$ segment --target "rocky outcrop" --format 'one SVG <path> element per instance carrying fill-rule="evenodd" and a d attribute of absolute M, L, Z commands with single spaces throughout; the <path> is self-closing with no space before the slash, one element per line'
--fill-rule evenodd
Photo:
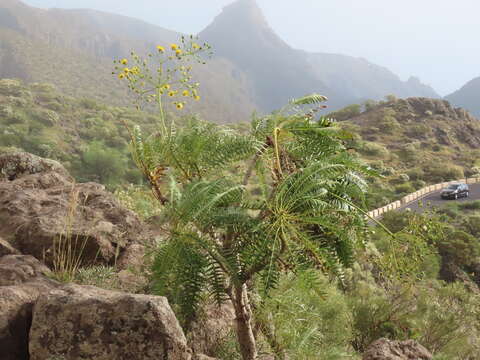
<path fill-rule="evenodd" d="M 24 360 L 29 359 L 28 348 L 28 340 L 32 314 L 33 305 L 41 293 L 45 293 L 58 286 L 59 284 L 45 277 L 49 273 L 49 269 L 34 258 L 30 256 L 2 256 L 0 260 L 0 359 L 4 360 Z"/>
<path fill-rule="evenodd" d="M 430 114 L 430 116 L 435 115 L 440 115 L 449 118 L 470 121 L 476 121 L 477 119 L 467 111 L 461 108 L 454 108 L 448 101 L 440 99 L 435 99 L 420 97 L 412 97 L 405 99 L 400 99 L 396 105 L 398 107 L 405 108 L 411 113 L 422 115 Z"/>
<path fill-rule="evenodd" d="M 365 360 L 431 360 L 433 357 L 431 353 L 421 345 L 414 340 L 400 341 L 394 341 L 383 338 L 377 340 L 371 344 L 363 355 L 362 359 Z"/>
<path fill-rule="evenodd" d="M 43 159 L 29 153 L 8 153 L 0 155 L 0 236 L 13 248 L 24 254 L 31 255 L 52 265 L 54 255 L 60 246 L 70 246 L 78 256 L 82 258 L 83 264 L 96 263 L 112 264 L 116 261 L 126 267 L 132 256 L 140 256 L 141 245 L 148 239 L 145 226 L 134 213 L 123 207 L 102 185 L 94 183 L 76 184 L 62 165 L 55 161 Z M 134 244 L 139 246 L 128 252 L 129 260 L 122 261 L 123 252 Z M 0 251 L 5 248 L 0 242 Z"/>
<path fill-rule="evenodd" d="M 40 296 L 35 305 L 29 343 L 30 360 L 42 360 L 61 356 L 66 360 L 82 359 L 101 360 L 121 359 L 136 360 L 160 359 L 177 360 L 191 360 L 191 354 L 181 328 L 165 297 L 136 295 L 104 290 L 89 286 L 69 285 Z"/>

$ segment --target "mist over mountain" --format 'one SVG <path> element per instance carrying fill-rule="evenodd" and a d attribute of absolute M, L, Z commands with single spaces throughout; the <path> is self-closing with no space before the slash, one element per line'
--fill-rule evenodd
<path fill-rule="evenodd" d="M 151 51 L 159 44 L 168 44 L 178 40 L 181 34 L 148 24 L 140 20 L 91 10 L 70 10 L 54 9 L 46 10 L 30 7 L 17 0 L 1 1 L 0 6 L 0 78 L 19 78 L 28 82 L 47 82 L 55 85 L 66 94 L 79 97 L 92 97 L 111 104 L 124 105 L 132 102 L 116 77 L 112 76 L 113 59 L 128 56 L 132 49 L 141 54 Z M 218 122 L 235 122 L 248 119 L 255 106 L 245 85 L 246 80 L 241 72 L 225 59 L 213 58 L 206 65 L 195 68 L 195 76 L 202 84 L 203 101 L 193 106 L 192 110 L 211 120 Z M 234 79 L 233 72 L 238 74 Z"/>
<path fill-rule="evenodd" d="M 392 93 L 400 97 L 419 96 L 438 97 L 434 90 L 413 78 L 405 82 L 387 69 L 362 59 L 337 54 L 310 53 L 292 48 L 271 29 L 255 0 L 238 0 L 224 9 L 198 36 L 213 45 L 214 55 L 207 65 L 197 69 L 195 75 L 201 83 L 204 101 L 193 109 L 204 116 L 218 122 L 232 122 L 247 120 L 254 108 L 266 113 L 280 107 L 292 98 L 315 92 L 328 96 L 330 100 L 328 105 L 332 110 L 371 98 L 378 99 Z M 178 39 L 181 34 L 128 17 L 91 10 L 39 9 L 28 6 L 17 0 L 3 0 L 0 7 L 0 77 L 17 77 L 29 82 L 51 82 L 68 95 L 93 97 L 112 104 L 126 104 L 125 92 L 111 73 L 113 58 L 127 56 L 131 50 L 145 54 L 159 44 L 168 44 Z"/>
<path fill-rule="evenodd" d="M 456 106 L 465 108 L 471 112 L 476 116 L 480 118 L 480 77 L 477 77 L 466 84 L 461 88 L 455 92 L 445 97 L 445 99 L 449 101 Z"/>
<path fill-rule="evenodd" d="M 271 110 L 282 105 L 287 99 L 314 91 L 324 94 L 330 98 L 330 106 L 334 108 L 370 98 L 379 99 L 388 94 L 394 94 L 400 97 L 419 96 L 440 97 L 432 88 L 422 84 L 419 80 L 413 78 L 406 82 L 401 81 L 400 78 L 387 69 L 371 63 L 365 60 L 343 55 L 317 53 L 315 54 L 293 49 L 275 34 L 266 21 L 255 0 L 240 0 L 224 8 L 223 12 L 205 30 L 200 33 L 200 37 L 205 39 L 213 45 L 217 55 L 227 58 L 246 71 L 255 89 L 255 96 L 259 97 L 264 109 Z"/>

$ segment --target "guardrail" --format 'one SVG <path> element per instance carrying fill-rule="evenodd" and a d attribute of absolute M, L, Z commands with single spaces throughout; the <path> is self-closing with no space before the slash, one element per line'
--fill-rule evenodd
<path fill-rule="evenodd" d="M 432 193 L 440 190 L 444 188 L 453 183 L 457 183 L 461 182 L 465 183 L 470 184 L 480 183 L 480 178 L 464 178 L 460 180 L 451 181 L 428 186 L 421 189 L 404 197 L 400 200 L 396 201 L 377 209 L 368 212 L 368 215 L 373 218 L 379 218 L 385 213 L 389 211 L 395 210 L 399 208 L 404 207 L 411 203 L 420 199 Z"/>

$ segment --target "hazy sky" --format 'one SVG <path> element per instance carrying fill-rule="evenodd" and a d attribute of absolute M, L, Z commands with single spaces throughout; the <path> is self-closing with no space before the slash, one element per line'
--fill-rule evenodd
<path fill-rule="evenodd" d="M 480 75 L 480 0 L 401 0 L 257 0 L 272 28 L 293 47 L 310 51 L 340 53 L 364 58 L 390 69 L 406 80 L 411 74 L 420 77 L 422 81 L 434 87 L 440 94 L 445 95 L 457 89 L 466 82 Z M 137 17 L 166 28 L 186 33 L 197 33 L 212 21 L 225 5 L 233 0 L 27 0 L 23 0 L 29 4 L 42 7 L 92 8 Z"/>

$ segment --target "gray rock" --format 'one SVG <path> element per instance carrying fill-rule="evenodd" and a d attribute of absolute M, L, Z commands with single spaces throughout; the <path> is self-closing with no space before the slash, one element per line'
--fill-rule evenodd
<path fill-rule="evenodd" d="M 0 259 L 0 356 L 1 360 L 25 360 L 29 359 L 28 348 L 28 339 L 32 315 L 32 309 L 34 303 L 41 293 L 46 293 L 59 285 L 59 284 L 45 277 L 49 270 L 37 260 L 30 256 L 5 256 Z"/>
<path fill-rule="evenodd" d="M 431 360 L 433 357 L 429 351 L 417 342 L 413 340 L 399 341 L 395 341 L 383 338 L 382 338 L 372 343 L 367 349 L 362 358 L 364 360 Z"/>
<path fill-rule="evenodd" d="M 48 282 L 51 281 L 45 277 L 50 274 L 50 270 L 47 267 L 32 256 L 14 255 L 8 255 L 0 258 L 0 286 L 9 286 L 22 284 L 31 281 L 39 281 Z"/>
<path fill-rule="evenodd" d="M 221 343 L 227 340 L 227 336 L 233 332 L 235 328 L 235 314 L 233 306 L 229 301 L 219 307 L 215 304 L 204 305 L 199 313 L 197 318 L 190 326 L 190 330 L 187 336 L 189 344 L 195 353 L 213 356 Z"/>
<path fill-rule="evenodd" d="M 58 357 L 68 360 L 81 359 L 102 360 L 121 359 L 136 360 L 162 359 L 175 360 L 190 360 L 192 355 L 180 326 L 166 299 L 162 297 L 142 295 L 136 295 L 104 290 L 89 286 L 69 285 L 40 296 L 34 306 L 29 345 L 31 360 L 42 360 Z"/>

